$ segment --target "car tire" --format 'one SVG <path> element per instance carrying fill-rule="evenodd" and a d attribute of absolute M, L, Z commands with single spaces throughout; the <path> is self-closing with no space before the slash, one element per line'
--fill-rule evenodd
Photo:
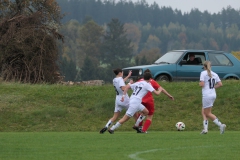
<path fill-rule="evenodd" d="M 166 75 L 159 75 L 156 79 L 156 81 L 166 82 L 170 82 L 170 78 Z"/>

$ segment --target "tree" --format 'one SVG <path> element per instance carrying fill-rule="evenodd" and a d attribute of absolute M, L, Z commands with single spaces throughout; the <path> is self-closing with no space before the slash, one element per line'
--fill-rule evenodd
<path fill-rule="evenodd" d="M 59 80 L 59 68 L 57 64 L 58 56 L 57 45 L 56 43 L 58 39 L 63 40 L 63 36 L 57 32 L 62 16 L 60 14 L 60 10 L 55 0 L 46 0 L 42 1 L 34 0 L 22 0 L 10 1 L 4 0 L 6 1 L 1 1 L 0 6 L 1 10 L 0 15 L 0 70 L 2 78 L 7 81 L 12 80 L 29 83 L 42 83 L 40 82 L 54 83 Z"/>
<path fill-rule="evenodd" d="M 60 68 L 61 72 L 61 76 L 62 74 L 64 78 L 64 81 L 77 81 L 75 80 L 79 78 L 77 76 L 78 71 L 77 71 L 75 62 L 71 61 L 73 60 L 68 61 L 67 58 L 64 57 L 61 62 Z"/>
<path fill-rule="evenodd" d="M 95 59 L 96 63 L 98 63 L 98 60 L 100 56 L 100 47 L 102 44 L 102 40 L 104 32 L 102 27 L 98 25 L 93 21 L 91 21 L 93 20 L 89 21 L 85 24 L 83 26 L 80 31 L 80 39 L 79 43 L 81 50 L 80 54 L 84 54 L 94 59 Z"/>
<path fill-rule="evenodd" d="M 85 58 L 83 66 L 80 73 L 81 77 L 81 80 L 87 81 L 88 80 L 94 80 L 98 79 L 98 72 L 97 72 L 98 70 L 95 65 L 93 61 L 87 56 L 85 57 L 87 58 Z"/>
<path fill-rule="evenodd" d="M 126 34 L 128 39 L 131 40 L 131 45 L 133 46 L 133 50 L 134 54 L 138 53 L 139 45 L 139 43 L 141 39 L 141 32 L 139 28 L 134 24 L 130 23 L 126 23 L 125 25 L 124 23 L 124 29 L 126 30 Z"/>
<path fill-rule="evenodd" d="M 104 37 L 104 42 L 103 42 L 101 58 L 102 62 L 113 68 L 121 68 L 129 64 L 132 56 L 133 51 L 133 47 L 131 46 L 131 42 L 126 36 L 126 32 L 124 29 L 124 27 L 118 19 L 112 19 L 110 23 L 107 24 L 107 29 L 106 34 Z"/>

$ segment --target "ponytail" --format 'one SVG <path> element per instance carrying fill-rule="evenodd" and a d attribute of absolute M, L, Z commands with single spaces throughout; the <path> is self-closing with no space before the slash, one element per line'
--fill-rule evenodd
<path fill-rule="evenodd" d="M 212 78 L 211 69 L 211 62 L 209 61 L 205 61 L 204 63 L 204 67 L 207 71 L 209 77 Z"/>

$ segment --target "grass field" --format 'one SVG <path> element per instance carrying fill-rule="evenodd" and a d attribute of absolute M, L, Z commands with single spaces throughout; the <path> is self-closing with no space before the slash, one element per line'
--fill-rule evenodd
<path fill-rule="evenodd" d="M 115 92 L 111 84 L 106 84 L 102 86 L 69 86 L 40 84 L 36 85 L 13 83 L 0 83 L 0 160 L 111 160 L 209 160 L 236 160 L 240 159 L 240 154 L 239 150 L 240 146 L 240 95 L 240 81 L 223 81 L 223 86 L 217 90 L 217 99 L 214 104 L 213 113 L 217 115 L 220 120 L 227 125 L 226 134 L 220 135 L 217 126 L 213 123 L 209 121 L 209 133 L 206 135 L 199 135 L 202 128 L 201 103 L 201 90 L 198 85 L 198 82 L 160 83 L 164 88 L 175 97 L 175 101 L 170 101 L 165 95 L 155 96 L 155 113 L 153 122 L 147 134 L 136 134 L 132 128 L 134 121 L 132 119 L 122 126 L 112 135 L 108 133 L 103 134 L 99 134 L 99 130 L 104 126 L 112 115 L 113 111 L 115 96 Z M 185 131 L 181 132 L 176 131 L 175 124 L 179 121 L 183 121 L 186 125 Z"/>
<path fill-rule="evenodd" d="M 159 132 L 155 131 L 144 134 L 138 134 L 133 131 L 127 131 L 125 132 L 117 131 L 112 135 L 108 133 L 100 134 L 97 132 L 22 132 L 4 132 L 0 133 L 0 159 L 3 160 L 60 160 L 138 160 L 208 160 L 225 160 L 227 159 L 236 160 L 240 158 L 240 153 L 239 151 L 240 145 L 239 137 L 240 131 L 227 131 L 222 135 L 217 131 L 212 131 L 205 135 L 200 135 L 199 132 L 193 131 L 183 131 Z"/>

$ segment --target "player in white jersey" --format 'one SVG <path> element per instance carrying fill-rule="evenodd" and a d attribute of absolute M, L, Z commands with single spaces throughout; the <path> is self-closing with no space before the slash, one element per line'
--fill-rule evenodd
<path fill-rule="evenodd" d="M 142 115 L 146 116 L 148 114 L 148 110 L 141 104 L 142 100 L 142 99 L 148 92 L 152 92 L 158 95 L 160 94 L 162 90 L 161 88 L 157 91 L 153 88 L 149 82 L 149 81 L 152 77 L 151 73 L 147 72 L 145 73 L 144 74 L 144 81 L 140 81 L 135 83 L 126 85 L 124 92 L 122 96 L 122 99 L 123 103 L 126 99 L 127 101 L 126 97 L 128 89 L 130 88 L 134 91 L 133 92 L 130 98 L 129 107 L 124 116 L 114 125 L 108 130 L 110 134 L 113 134 L 115 129 L 119 127 L 124 123 L 130 119 L 134 115 L 138 112 L 142 112 Z"/>
<path fill-rule="evenodd" d="M 203 125 L 204 129 L 202 130 L 201 134 L 207 134 L 208 130 L 208 118 L 212 120 L 220 129 L 220 134 L 223 134 L 225 130 L 226 126 L 226 125 L 221 123 L 217 117 L 213 114 L 211 112 L 214 102 L 216 98 L 216 93 L 215 89 L 221 87 L 222 85 L 222 83 L 219 77 L 215 72 L 211 71 L 211 65 L 210 61 L 205 61 L 203 65 L 204 65 L 204 71 L 201 72 L 200 77 L 200 82 L 199 84 L 202 88 L 202 107 Z"/>
<path fill-rule="evenodd" d="M 125 81 L 130 77 L 132 72 L 130 71 L 128 75 L 128 76 L 123 79 L 123 73 L 122 69 L 116 68 L 118 69 L 113 70 L 116 76 L 113 80 L 113 85 L 116 92 L 115 105 L 114 113 L 113 117 L 109 119 L 109 120 L 104 127 L 100 130 L 100 134 L 103 134 L 108 128 L 119 116 L 122 109 L 127 109 L 129 106 L 129 97 L 127 93 L 126 96 L 126 101 L 122 102 L 121 100 L 123 93 L 124 88 L 125 90 Z"/>

